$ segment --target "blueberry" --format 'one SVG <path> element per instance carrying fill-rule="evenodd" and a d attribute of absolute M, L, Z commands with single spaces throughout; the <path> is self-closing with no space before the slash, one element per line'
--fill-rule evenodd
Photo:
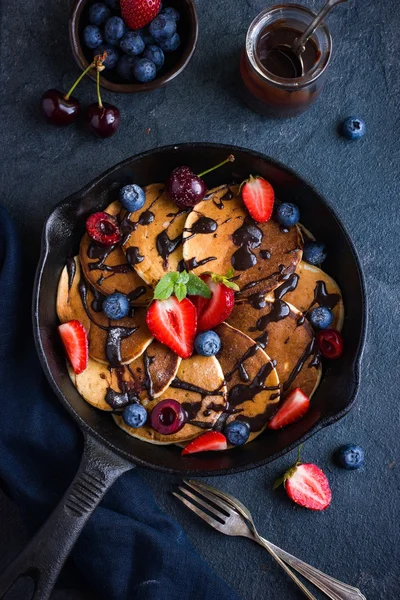
<path fill-rule="evenodd" d="M 363 137 L 366 132 L 366 125 L 364 121 L 360 118 L 351 116 L 346 119 L 345 120 L 342 125 L 342 132 L 343 136 L 351 140 L 355 140 Z"/>
<path fill-rule="evenodd" d="M 320 329 L 328 329 L 332 323 L 333 319 L 333 315 L 332 311 L 328 308 L 323 306 L 318 307 L 313 309 L 309 316 L 309 321 L 315 328 Z"/>
<path fill-rule="evenodd" d="M 124 21 L 119 16 L 113 16 L 107 20 L 105 24 L 104 30 L 104 34 L 106 41 L 112 43 L 120 39 L 124 35 L 125 31 L 125 26 Z"/>
<path fill-rule="evenodd" d="M 198 354 L 202 356 L 213 356 L 219 352 L 221 345 L 221 341 L 218 335 L 213 331 L 209 330 L 201 333 L 197 336 L 194 343 L 195 349 Z"/>
<path fill-rule="evenodd" d="M 116 292 L 106 297 L 103 303 L 103 311 L 108 318 L 114 320 L 118 320 L 123 318 L 127 316 L 131 311 L 129 300 L 127 296 L 118 292 Z"/>
<path fill-rule="evenodd" d="M 176 22 L 179 21 L 180 17 L 180 15 L 178 11 L 175 8 L 171 7 L 167 7 L 161 11 L 160 14 L 162 14 L 176 21 Z"/>
<path fill-rule="evenodd" d="M 244 421 L 234 420 L 236 421 L 229 422 L 225 427 L 224 432 L 228 442 L 235 446 L 240 446 L 246 443 L 249 437 L 250 433 L 250 427 L 248 423 Z"/>
<path fill-rule="evenodd" d="M 106 5 L 115 10 L 120 10 L 120 0 L 105 0 Z"/>
<path fill-rule="evenodd" d="M 83 32 L 83 36 L 84 44 L 89 48 L 94 49 L 101 45 L 103 42 L 102 34 L 98 26 L 93 25 L 89 25 L 84 28 Z"/>
<path fill-rule="evenodd" d="M 135 57 L 133 57 L 126 55 L 122 55 L 119 59 L 117 63 L 117 72 L 120 76 L 122 78 L 128 81 L 134 81 L 133 69 L 137 61 Z"/>
<path fill-rule="evenodd" d="M 133 31 L 129 31 L 120 39 L 120 47 L 122 51 L 131 56 L 135 56 L 141 54 L 145 48 L 145 44 L 142 38 L 139 33 Z"/>
<path fill-rule="evenodd" d="M 142 38 L 146 46 L 149 45 L 154 44 L 156 43 L 154 39 L 150 34 L 148 30 L 148 27 L 144 27 L 136 31 Z"/>
<path fill-rule="evenodd" d="M 143 53 L 143 57 L 148 59 L 152 61 L 155 65 L 157 71 L 163 67 L 164 61 L 164 53 L 158 45 L 153 44 L 146 47 Z"/>
<path fill-rule="evenodd" d="M 163 42 L 159 42 L 159 45 L 161 48 L 165 53 L 175 51 L 180 45 L 180 41 L 181 43 L 180 37 L 178 33 L 175 33 L 172 37 L 172 38 Z"/>
<path fill-rule="evenodd" d="M 118 52 L 112 46 L 106 45 L 108 46 L 101 46 L 94 51 L 94 56 L 101 55 L 105 52 L 107 52 L 107 56 L 103 64 L 106 69 L 112 69 L 116 66 L 119 56 Z"/>
<path fill-rule="evenodd" d="M 169 18 L 166 15 L 158 14 L 149 25 L 149 32 L 157 42 L 165 41 L 171 38 L 175 34 L 176 30 L 176 20 Z"/>
<path fill-rule="evenodd" d="M 130 404 L 124 408 L 122 415 L 123 420 L 125 423 L 127 425 L 134 428 L 138 428 L 142 426 L 146 423 L 147 419 L 147 412 L 144 406 L 140 404 Z"/>
<path fill-rule="evenodd" d="M 130 184 L 125 186 L 120 190 L 119 199 L 122 205 L 127 211 L 132 212 L 139 210 L 144 206 L 146 198 L 144 190 L 139 186 L 135 184 Z"/>
<path fill-rule="evenodd" d="M 156 74 L 156 67 L 154 63 L 150 60 L 146 58 L 140 58 L 136 63 L 133 69 L 133 73 L 135 78 L 139 81 L 143 83 L 151 81 L 155 78 Z"/>
<path fill-rule="evenodd" d="M 336 461 L 338 465 L 346 469 L 351 470 L 358 469 L 363 465 L 365 456 L 364 451 L 361 447 L 353 444 L 349 444 L 339 447 L 335 454 Z"/>
<path fill-rule="evenodd" d="M 98 26 L 102 24 L 111 16 L 111 12 L 109 8 L 103 3 L 98 2 L 91 5 L 89 11 L 89 22 L 94 25 Z"/>
<path fill-rule="evenodd" d="M 303 250 L 303 259 L 307 262 L 313 265 L 319 265 L 326 259 L 327 255 L 327 250 L 325 244 L 317 242 L 305 242 Z"/>
<path fill-rule="evenodd" d="M 299 221 L 300 217 L 300 213 L 298 208 L 295 204 L 289 203 L 281 203 L 276 210 L 276 215 L 278 222 L 282 225 L 286 227 L 290 227 L 295 225 Z"/>

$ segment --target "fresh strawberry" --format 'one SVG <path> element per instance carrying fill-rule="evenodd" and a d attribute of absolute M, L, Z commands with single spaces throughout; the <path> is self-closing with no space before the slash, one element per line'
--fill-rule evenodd
<path fill-rule="evenodd" d="M 211 431 L 203 434 L 191 441 L 183 450 L 181 454 L 184 455 L 200 452 L 209 451 L 227 450 L 227 441 L 225 436 L 221 432 L 215 431 Z"/>
<path fill-rule="evenodd" d="M 110 246 L 118 243 L 121 239 L 121 235 L 116 218 L 113 216 L 105 212 L 98 212 L 89 216 L 86 222 L 86 229 L 89 236 L 96 242 L 105 246 Z"/>
<path fill-rule="evenodd" d="M 309 463 L 297 465 L 292 475 L 285 480 L 284 485 L 286 493 L 295 503 L 312 510 L 323 510 L 327 508 L 331 502 L 332 495 L 328 480 L 322 470 L 314 464 Z"/>
<path fill-rule="evenodd" d="M 234 306 L 234 290 L 228 287 L 223 283 L 214 281 L 215 276 L 203 274 L 200 277 L 208 286 L 212 293 L 212 297 L 209 299 L 199 296 L 191 296 L 190 298 L 195 306 L 197 311 L 197 332 L 206 331 L 212 329 L 228 318 L 232 311 Z"/>
<path fill-rule="evenodd" d="M 186 358 L 190 357 L 193 351 L 193 346 L 197 323 L 195 307 L 189 299 L 183 298 L 180 303 L 175 296 L 171 296 L 165 300 L 154 300 L 150 305 L 147 311 L 146 318 L 147 325 L 152 335 L 160 342 L 166 345 L 182 358 Z"/>
<path fill-rule="evenodd" d="M 79 320 L 73 320 L 59 326 L 58 329 L 69 361 L 75 373 L 78 374 L 82 373 L 86 369 L 88 362 L 88 342 L 87 333 L 85 328 Z"/>
<path fill-rule="evenodd" d="M 305 415 L 309 409 L 310 405 L 310 399 L 304 394 L 300 388 L 296 388 L 290 392 L 277 412 L 268 424 L 268 428 L 274 430 L 279 429 L 297 421 Z"/>
<path fill-rule="evenodd" d="M 249 179 L 242 184 L 241 190 L 242 198 L 247 209 L 253 219 L 258 222 L 262 223 L 267 221 L 271 218 L 273 210 L 275 194 L 273 189 L 270 183 L 261 177 L 254 177 L 250 175 Z"/>
<path fill-rule="evenodd" d="M 120 0 L 121 13 L 124 21 L 128 28 L 134 30 L 142 28 L 153 20 L 160 10 L 161 4 L 161 0 Z"/>

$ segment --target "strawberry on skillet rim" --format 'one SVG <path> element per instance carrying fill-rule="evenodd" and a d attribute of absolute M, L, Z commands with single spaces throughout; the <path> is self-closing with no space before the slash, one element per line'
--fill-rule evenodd
<path fill-rule="evenodd" d="M 216 431 L 211 431 L 203 434 L 191 441 L 183 450 L 181 454 L 182 456 L 195 453 L 207 451 L 212 451 L 227 450 L 227 441 L 225 435 L 220 432 Z"/>
<path fill-rule="evenodd" d="M 273 211 L 275 197 L 274 190 L 270 183 L 263 178 L 258 176 L 254 177 L 250 175 L 249 179 L 242 183 L 241 188 L 242 199 L 250 215 L 256 222 L 263 223 L 267 221 L 271 218 Z"/>
<path fill-rule="evenodd" d="M 124 21 L 128 28 L 132 30 L 140 29 L 149 23 L 156 17 L 160 10 L 161 4 L 161 0 L 120 0 L 121 14 Z"/>
<path fill-rule="evenodd" d="M 294 388 L 287 396 L 277 412 L 269 422 L 268 427 L 269 429 L 276 430 L 286 426 L 295 422 L 302 418 L 307 412 L 310 406 L 310 399 L 304 394 L 300 388 Z"/>
<path fill-rule="evenodd" d="M 228 318 L 232 311 L 234 306 L 234 292 L 239 290 L 238 285 L 230 280 L 233 274 L 233 268 L 224 276 L 218 275 L 213 273 L 209 274 L 203 274 L 199 277 L 208 287 L 212 294 L 211 298 L 202 297 L 198 295 L 189 297 L 197 309 L 197 331 L 200 332 L 210 330 L 217 326 Z"/>
<path fill-rule="evenodd" d="M 300 462 L 300 457 L 301 445 L 298 451 L 298 458 L 296 462 L 282 477 L 274 482 L 273 490 L 283 484 L 286 492 L 290 499 L 299 505 L 312 510 L 316 510 L 320 511 L 325 509 L 331 504 L 332 495 L 328 479 L 321 469 L 316 464 L 308 463 L 304 464 Z"/>
<path fill-rule="evenodd" d="M 59 326 L 58 329 L 66 354 L 75 374 L 80 374 L 86 369 L 88 362 L 88 341 L 86 329 L 80 321 L 76 320 L 72 320 Z"/>

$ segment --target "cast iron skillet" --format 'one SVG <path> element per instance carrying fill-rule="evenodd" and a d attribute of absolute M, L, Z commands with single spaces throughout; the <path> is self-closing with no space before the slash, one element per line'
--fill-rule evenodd
<path fill-rule="evenodd" d="M 359 367 L 365 335 L 367 310 L 363 279 L 358 258 L 347 233 L 326 201 L 310 186 L 291 170 L 257 152 L 215 144 L 183 144 L 150 151 L 126 160 L 99 177 L 85 188 L 57 205 L 49 216 L 43 231 L 42 250 L 36 277 L 33 304 L 34 333 L 40 360 L 49 381 L 60 401 L 78 424 L 85 436 L 85 447 L 81 465 L 74 480 L 56 509 L 22 554 L 10 565 L 0 580 L 0 598 L 19 575 L 30 573 L 36 581 L 35 600 L 45 600 L 49 597 L 60 570 L 85 523 L 107 490 L 121 474 L 137 465 L 169 473 L 194 476 L 209 476 L 231 474 L 264 465 L 282 455 L 327 425 L 334 423 L 348 412 L 354 403 L 359 382 Z M 85 228 L 85 220 L 90 213 L 103 209 L 116 198 L 117 189 L 133 181 L 141 185 L 165 180 L 174 167 L 185 164 L 200 172 L 226 158 L 232 152 L 237 160 L 206 177 L 209 188 L 224 182 L 241 181 L 251 173 L 263 176 L 272 183 L 279 199 L 292 201 L 299 205 L 304 225 L 329 246 L 329 255 L 323 268 L 338 281 L 342 290 L 346 314 L 343 331 L 346 350 L 343 357 L 326 365 L 321 383 L 313 399 L 310 411 L 298 422 L 281 431 L 265 433 L 245 447 L 218 453 L 207 453 L 182 458 L 177 447 L 151 445 L 131 437 L 118 428 L 108 414 L 98 411 L 83 400 L 70 381 L 56 331 L 57 321 L 55 302 L 58 280 L 67 257 L 77 254 L 80 240 Z"/>

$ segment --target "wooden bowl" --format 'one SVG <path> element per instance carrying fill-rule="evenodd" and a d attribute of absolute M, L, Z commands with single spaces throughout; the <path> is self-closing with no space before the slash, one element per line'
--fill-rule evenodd
<path fill-rule="evenodd" d="M 146 83 L 132 83 L 124 81 L 115 70 L 104 70 L 100 78 L 100 83 L 103 88 L 116 93 L 127 93 L 148 92 L 159 88 L 171 81 L 183 71 L 189 62 L 194 52 L 198 38 L 198 19 L 195 5 L 193 0 L 171 0 L 167 3 L 179 11 L 181 16 L 178 26 L 178 31 L 181 38 L 181 45 L 175 52 L 165 54 L 165 63 L 153 81 Z M 81 42 L 83 29 L 89 23 L 88 18 L 89 7 L 94 0 L 75 0 L 69 23 L 69 33 L 71 48 L 75 59 L 79 67 L 83 70 L 87 68 L 93 59 L 93 50 L 84 47 Z M 92 80 L 96 81 L 96 74 L 94 69 L 87 74 Z"/>

